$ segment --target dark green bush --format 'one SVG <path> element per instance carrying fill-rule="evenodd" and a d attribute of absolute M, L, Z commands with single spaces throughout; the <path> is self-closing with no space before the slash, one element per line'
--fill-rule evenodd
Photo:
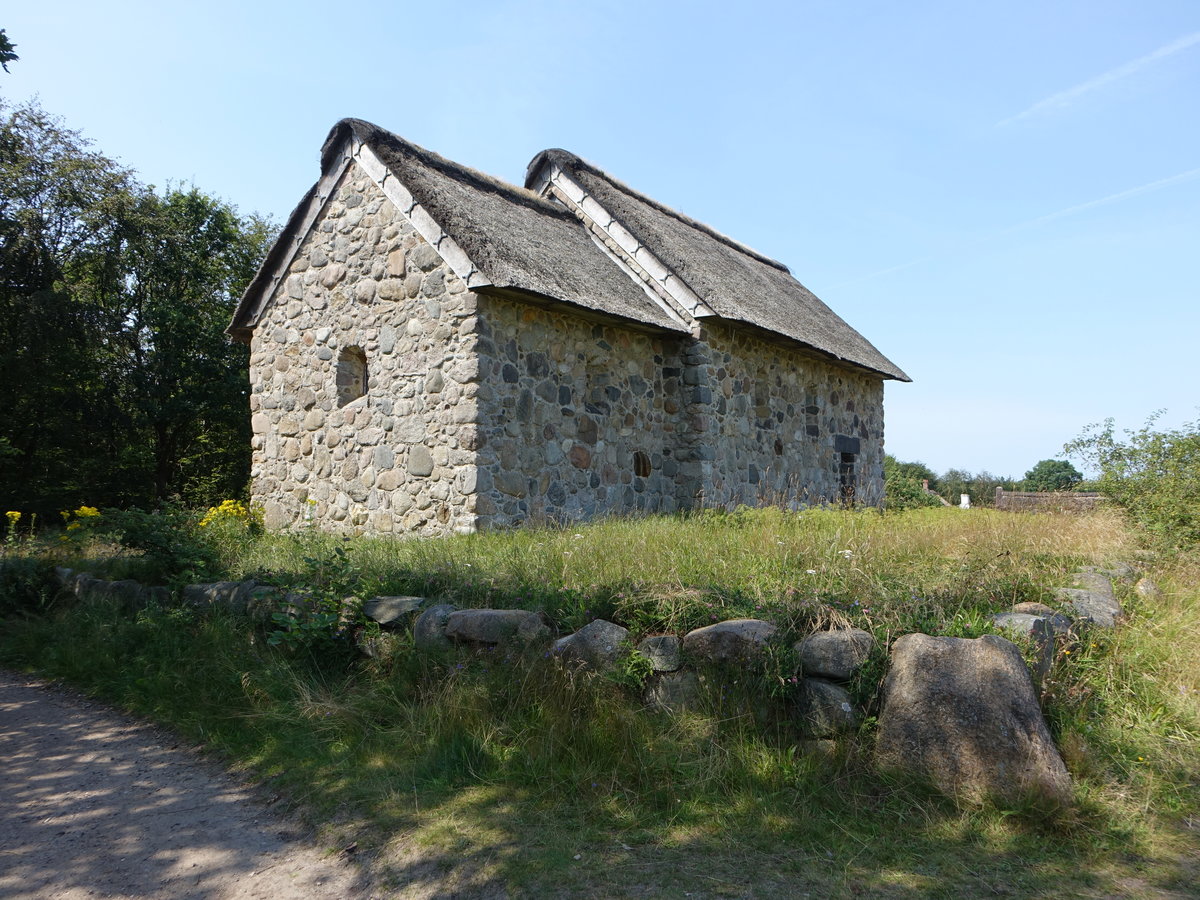
<path fill-rule="evenodd" d="M 1112 419 L 1089 427 L 1079 438 L 1067 445 L 1065 450 L 1101 472 L 1095 487 L 1124 509 L 1143 534 L 1162 547 L 1176 549 L 1200 545 L 1200 420 L 1185 424 L 1178 429 L 1155 431 L 1154 425 L 1160 413 L 1154 413 L 1140 430 L 1125 432 L 1126 440 L 1116 438 Z"/>
<path fill-rule="evenodd" d="M 166 504 L 150 512 L 137 508 L 105 511 L 103 523 L 104 530 L 126 547 L 140 552 L 141 571 L 136 576 L 145 583 L 178 586 L 209 579 L 217 575 L 217 555 L 204 534 L 199 530 L 199 515 L 178 505 Z"/>
<path fill-rule="evenodd" d="M 50 563 L 40 559 L 27 557 L 0 558 L 0 618 L 16 614 L 35 614 L 43 612 L 49 605 L 54 596 L 53 567 Z"/>

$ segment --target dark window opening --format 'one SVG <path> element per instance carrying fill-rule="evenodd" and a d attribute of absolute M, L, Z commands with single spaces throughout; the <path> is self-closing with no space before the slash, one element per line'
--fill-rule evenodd
<path fill-rule="evenodd" d="M 840 454 L 839 475 L 839 488 L 840 502 L 844 505 L 850 507 L 854 506 L 855 498 L 855 467 L 857 454 L 844 452 Z"/>
<path fill-rule="evenodd" d="M 634 453 L 633 458 L 633 462 L 634 474 L 639 477 L 648 477 L 651 473 L 651 463 L 647 454 L 639 450 Z"/>
<path fill-rule="evenodd" d="M 342 350 L 338 358 L 335 375 L 338 407 L 343 406 L 365 395 L 368 389 L 368 378 L 365 352 L 360 347 L 352 346 Z"/>

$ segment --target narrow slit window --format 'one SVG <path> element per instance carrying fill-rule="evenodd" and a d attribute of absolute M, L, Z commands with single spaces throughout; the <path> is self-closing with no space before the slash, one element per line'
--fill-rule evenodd
<path fill-rule="evenodd" d="M 839 478 L 840 500 L 843 505 L 852 507 L 855 503 L 856 481 L 855 475 L 856 459 L 856 453 L 842 453 L 839 466 Z"/>
<path fill-rule="evenodd" d="M 336 367 L 336 382 L 338 406 L 343 406 L 365 395 L 368 389 L 367 361 L 365 352 L 356 345 L 344 349 L 340 352 Z"/>

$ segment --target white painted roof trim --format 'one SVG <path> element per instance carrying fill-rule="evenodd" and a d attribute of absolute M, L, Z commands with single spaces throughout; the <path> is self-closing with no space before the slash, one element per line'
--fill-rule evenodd
<path fill-rule="evenodd" d="M 648 282 L 648 278 L 633 270 L 620 255 L 612 250 L 592 229 L 588 227 L 587 232 L 588 236 L 606 256 L 610 258 L 618 267 L 644 291 L 647 295 L 669 318 L 685 328 L 691 329 L 693 323 L 687 320 L 674 306 L 666 301 Z"/>
<path fill-rule="evenodd" d="M 398 211 L 409 223 L 439 254 L 455 274 L 462 278 L 469 288 L 489 286 L 491 282 L 481 273 L 458 244 L 416 200 L 405 186 L 383 163 L 368 145 L 355 141 L 351 151 L 352 157 L 369 177 L 373 180 Z"/>
<path fill-rule="evenodd" d="M 692 319 L 716 316 L 715 312 L 675 273 L 668 268 L 647 246 L 643 244 L 608 211 L 557 165 L 544 165 L 533 179 L 533 190 L 543 195 L 551 194 L 561 201 L 585 223 L 598 229 L 610 240 L 602 242 L 611 255 L 622 257 L 623 269 L 641 282 L 640 272 L 655 288 L 657 294 L 670 301 L 677 311 Z"/>

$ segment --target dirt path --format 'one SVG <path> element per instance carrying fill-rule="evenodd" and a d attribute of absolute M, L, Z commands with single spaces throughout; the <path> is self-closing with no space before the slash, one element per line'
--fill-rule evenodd
<path fill-rule="evenodd" d="M 353 867 L 300 840 L 300 828 L 263 807 L 243 784 L 186 750 L 170 746 L 172 739 L 154 728 L 21 675 L 0 671 L 0 896 L 10 900 L 54 900 L 171 898 L 306 900 L 374 897 L 366 878 Z"/>

